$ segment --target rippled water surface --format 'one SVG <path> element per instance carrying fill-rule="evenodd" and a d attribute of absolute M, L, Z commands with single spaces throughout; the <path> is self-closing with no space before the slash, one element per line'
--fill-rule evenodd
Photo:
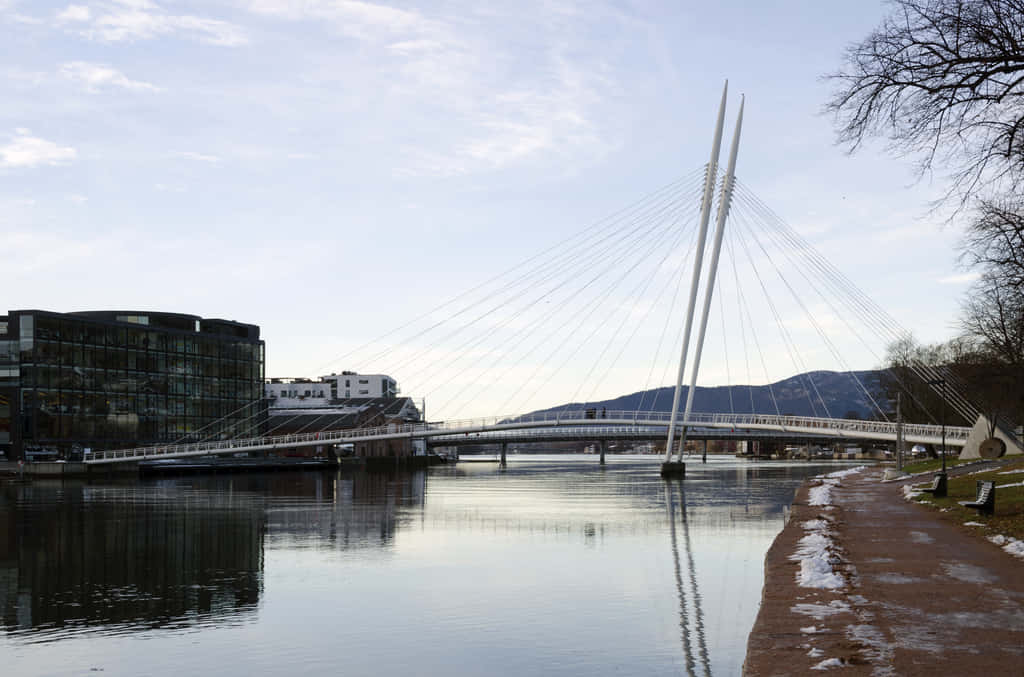
<path fill-rule="evenodd" d="M 468 463 L 397 475 L 356 472 L 186 477 L 136 482 L 71 482 L 0 486 L 0 652 L 4 675 L 195 675 L 581 675 L 738 674 L 761 594 L 763 559 L 801 479 L 824 468 L 805 464 L 756 464 L 730 459 L 690 462 L 686 480 L 662 481 L 657 458 L 611 456 L 602 470 L 594 456 L 515 456 L 505 470 L 492 463 Z"/>

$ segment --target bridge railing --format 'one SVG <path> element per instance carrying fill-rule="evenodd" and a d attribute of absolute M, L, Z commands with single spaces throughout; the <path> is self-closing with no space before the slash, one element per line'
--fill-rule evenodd
<path fill-rule="evenodd" d="M 111 462 L 192 455 L 215 454 L 322 444 L 334 444 L 375 439 L 403 437 L 427 437 L 447 434 L 534 427 L 550 427 L 581 424 L 592 425 L 667 425 L 670 420 L 670 412 L 615 411 L 584 409 L 578 410 L 434 422 L 396 424 L 341 430 L 143 447 L 93 452 L 89 457 L 90 462 Z M 889 422 L 761 414 L 692 413 L 688 420 L 677 425 L 696 427 L 768 428 L 798 432 L 810 430 L 839 435 L 845 432 L 862 436 L 894 436 L 897 424 Z M 905 424 L 904 435 L 909 438 L 939 439 L 941 430 L 939 425 Z M 949 442 L 965 441 L 971 428 L 946 426 L 946 437 Z"/>

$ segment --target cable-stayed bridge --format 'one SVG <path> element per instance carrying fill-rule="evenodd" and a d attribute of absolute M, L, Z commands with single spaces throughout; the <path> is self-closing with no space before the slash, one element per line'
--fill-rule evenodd
<path fill-rule="evenodd" d="M 672 414 L 661 412 L 605 412 L 603 417 L 595 418 L 582 411 L 574 411 L 564 415 L 547 413 L 528 416 L 475 419 L 430 423 L 393 424 L 373 427 L 146 447 L 96 452 L 86 463 L 104 464 L 157 459 L 267 451 L 392 439 L 435 439 L 440 443 L 451 442 L 460 436 L 471 436 L 476 442 L 499 442 L 514 439 L 526 442 L 547 441 L 557 437 L 650 439 L 665 437 Z M 897 424 L 891 422 L 753 414 L 695 414 L 682 423 L 692 428 L 706 430 L 730 430 L 742 438 L 745 432 L 765 431 L 811 436 L 824 439 L 893 441 L 897 440 Z M 910 443 L 939 445 L 943 439 L 943 427 L 936 425 L 908 425 L 903 426 L 904 439 Z M 963 447 L 971 428 L 945 426 L 945 441 L 950 446 Z"/>
<path fill-rule="evenodd" d="M 430 398 L 436 423 L 389 421 L 385 412 L 353 429 L 332 430 L 313 421 L 287 436 L 265 428 L 265 411 L 256 401 L 199 430 L 186 430 L 176 444 L 94 452 L 86 463 L 100 464 L 398 439 L 426 439 L 439 444 L 456 436 L 478 436 L 484 441 L 561 439 L 568 435 L 665 437 L 666 467 L 675 452 L 681 460 L 686 439 L 710 430 L 888 441 L 916 443 L 964 446 L 971 428 L 945 425 L 947 410 L 969 424 L 978 419 L 979 410 L 961 395 L 962 386 L 947 368 L 913 361 L 883 389 L 858 377 L 852 363 L 884 363 L 888 347 L 910 336 L 900 324 L 735 176 L 743 111 L 741 103 L 724 172 L 718 167 L 727 97 L 723 91 L 708 164 L 387 333 L 351 349 L 321 368 L 352 363 L 400 377 L 407 390 Z M 749 385 L 730 388 L 729 412 L 694 412 L 693 399 L 702 363 L 704 376 L 721 382 L 772 383 L 781 375 L 801 374 L 802 413 L 782 409 L 773 390 L 768 411 L 756 406 Z M 635 410 L 588 417 L 588 404 L 645 380 L 644 389 L 665 383 L 676 365 L 674 399 L 668 411 L 656 401 L 641 401 Z M 871 421 L 840 416 L 836 399 L 813 373 L 827 364 L 846 375 Z M 892 391 L 901 389 L 930 422 L 901 426 Z M 555 399 L 569 403 L 552 413 L 465 418 L 464 411 L 538 411 Z M 943 394 L 941 411 L 905 381 L 910 378 Z M 629 354 L 652 359 L 647 367 L 629 363 Z"/>

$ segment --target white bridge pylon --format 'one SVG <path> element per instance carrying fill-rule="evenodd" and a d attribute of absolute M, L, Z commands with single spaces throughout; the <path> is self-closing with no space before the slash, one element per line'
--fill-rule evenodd
<path fill-rule="evenodd" d="M 552 436 L 559 430 L 588 428 L 593 430 L 591 437 L 600 440 L 603 428 L 618 435 L 627 427 L 637 432 L 651 432 L 652 436 L 663 434 L 670 423 L 670 412 L 609 411 L 599 419 L 580 409 L 576 411 L 429 423 L 395 424 L 377 427 L 162 446 L 154 446 L 96 452 L 84 463 L 96 465 L 213 455 L 277 450 L 393 439 L 418 439 L 463 435 L 482 435 L 481 442 L 488 442 L 486 435 L 514 430 L 538 431 L 532 441 L 542 441 L 546 432 Z M 731 430 L 740 438 L 744 431 L 773 431 L 780 434 L 809 435 L 823 438 L 871 440 L 889 442 L 896 441 L 897 424 L 891 422 L 761 414 L 693 413 L 679 424 L 692 428 Z M 942 444 L 942 427 L 937 425 L 904 424 L 904 440 L 916 444 Z M 963 447 L 967 441 L 971 427 L 945 426 L 945 441 L 948 446 Z"/>
<path fill-rule="evenodd" d="M 711 157 L 709 161 L 702 206 L 699 238 L 695 256 L 688 308 L 670 422 L 668 427 L 665 456 L 666 464 L 671 460 L 676 425 L 683 425 L 678 444 L 678 457 L 681 462 L 685 447 L 688 423 L 691 413 L 713 294 L 725 227 L 731 202 L 743 115 L 744 101 L 742 97 L 732 140 L 728 162 L 720 193 L 714 241 L 705 283 L 705 294 L 701 317 L 701 322 L 696 341 L 690 384 L 682 424 L 677 423 L 678 409 L 696 300 L 701 280 L 702 263 L 708 222 L 713 196 L 728 89 L 728 82 L 725 82 L 713 140 Z"/>

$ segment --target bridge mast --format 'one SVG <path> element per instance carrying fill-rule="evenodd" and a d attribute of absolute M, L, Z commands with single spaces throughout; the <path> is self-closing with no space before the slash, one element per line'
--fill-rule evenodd
<path fill-rule="evenodd" d="M 707 169 L 701 212 L 699 233 L 696 248 L 689 300 L 674 397 L 671 413 L 666 446 L 665 463 L 669 462 L 676 427 L 682 384 L 685 372 L 685 366 L 699 284 L 711 206 L 716 179 L 727 96 L 728 82 L 726 81 L 723 90 L 713 141 L 711 154 Z"/>
<path fill-rule="evenodd" d="M 681 460 L 686 439 L 687 429 L 685 423 L 689 418 L 691 411 L 712 298 L 714 290 L 725 224 L 730 207 L 734 180 L 734 175 L 743 116 L 744 100 L 741 95 L 741 103 L 737 119 L 726 172 L 720 194 L 720 201 L 717 217 L 715 237 L 710 261 L 700 328 L 698 334 L 690 383 L 684 415 L 684 424 L 679 443 L 679 456 Z"/>

